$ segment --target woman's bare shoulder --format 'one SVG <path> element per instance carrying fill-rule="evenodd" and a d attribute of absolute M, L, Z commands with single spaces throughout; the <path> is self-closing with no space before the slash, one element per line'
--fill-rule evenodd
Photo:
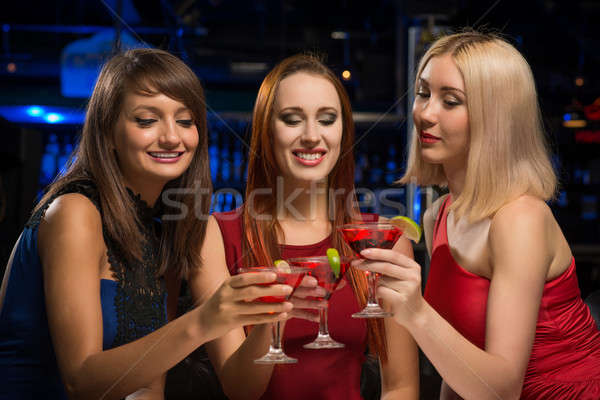
<path fill-rule="evenodd" d="M 522 246 L 527 243 L 534 247 L 547 253 L 550 252 L 549 246 L 548 233 L 555 222 L 554 217 L 550 208 L 542 199 L 528 195 L 523 195 L 506 204 L 501 208 L 492 216 L 489 231 L 489 240 L 492 248 L 500 246 L 501 248 L 518 247 Z"/>
<path fill-rule="evenodd" d="M 554 218 L 549 206 L 540 198 L 529 195 L 521 195 L 521 196 L 503 205 L 491 218 L 493 226 L 494 225 L 522 223 L 543 223 Z"/>
<path fill-rule="evenodd" d="M 92 201 L 82 194 L 74 193 L 68 193 L 58 197 L 50 204 L 41 221 L 38 235 L 39 245 L 41 252 L 47 246 L 57 242 L 67 240 L 76 243 L 81 246 L 87 246 L 91 249 L 104 247 L 101 216 L 98 210 Z"/>
<path fill-rule="evenodd" d="M 439 212 L 441 206 L 448 196 L 448 194 L 444 194 L 437 199 L 432 203 L 430 207 L 427 208 L 424 214 L 424 223 L 425 221 L 429 222 L 433 222 L 437 216 Z"/>

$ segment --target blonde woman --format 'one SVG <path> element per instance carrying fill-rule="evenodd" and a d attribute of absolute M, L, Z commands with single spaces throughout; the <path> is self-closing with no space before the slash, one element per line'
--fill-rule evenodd
<path fill-rule="evenodd" d="M 417 179 L 418 184 L 448 186 L 449 194 L 438 200 L 424 215 L 425 235 L 431 258 L 431 267 L 424 298 L 421 294 L 420 266 L 412 260 L 392 251 L 376 249 L 364 250 L 361 254 L 368 260 L 360 267 L 385 274 L 377 293 L 394 313 L 394 319 L 409 331 L 444 379 L 440 398 L 491 399 L 600 399 L 600 335 L 588 310 L 580 298 L 572 253 L 546 201 L 555 195 L 556 182 L 544 138 L 533 77 L 528 64 L 517 50 L 499 37 L 475 32 L 466 32 L 443 37 L 434 43 L 421 60 L 415 84 L 416 94 L 413 110 L 415 127 L 407 170 L 401 182 Z"/>

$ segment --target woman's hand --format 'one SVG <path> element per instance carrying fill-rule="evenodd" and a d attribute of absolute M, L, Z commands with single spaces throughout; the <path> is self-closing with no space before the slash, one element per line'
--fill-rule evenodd
<path fill-rule="evenodd" d="M 164 400 L 164 393 L 160 392 L 147 388 L 142 388 L 135 392 L 125 398 L 125 400 Z"/>
<path fill-rule="evenodd" d="M 276 274 L 272 272 L 253 272 L 235 275 L 224 282 L 209 299 L 196 309 L 199 314 L 200 330 L 208 332 L 209 340 L 222 336 L 232 329 L 248 325 L 255 325 L 274 322 L 286 319 L 293 306 L 289 301 L 269 303 L 253 300 L 265 296 L 288 296 L 292 290 L 292 286 L 281 284 L 269 284 L 276 280 Z"/>
<path fill-rule="evenodd" d="M 323 297 L 327 294 L 326 290 L 317 284 L 317 280 L 311 276 L 305 276 L 299 286 L 294 293 L 290 300 L 294 307 L 289 316 L 291 319 L 293 317 L 305 319 L 309 321 L 319 323 L 319 314 L 312 310 L 317 310 L 327 307 L 328 302 L 324 300 L 316 300 L 315 297 Z"/>
<path fill-rule="evenodd" d="M 366 260 L 353 260 L 352 266 L 363 270 L 382 274 L 378 281 L 377 297 L 383 299 L 383 307 L 387 310 L 392 312 L 397 323 L 406 326 L 417 318 L 424 302 L 421 291 L 421 270 L 420 265 L 408 257 L 393 250 L 373 248 L 361 251 L 361 255 Z"/>

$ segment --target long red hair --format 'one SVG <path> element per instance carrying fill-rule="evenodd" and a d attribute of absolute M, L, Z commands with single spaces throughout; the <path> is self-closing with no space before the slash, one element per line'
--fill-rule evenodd
<path fill-rule="evenodd" d="M 275 100 L 280 81 L 295 73 L 302 72 L 320 76 L 330 81 L 337 91 L 341 105 L 343 128 L 340 155 L 328 178 L 328 193 L 340 191 L 345 195 L 329 197 L 329 217 L 333 224 L 332 237 L 333 246 L 346 256 L 353 256 L 353 252 L 345 242 L 342 236 L 334 227 L 355 221 L 359 216 L 354 190 L 354 158 L 352 149 L 354 141 L 354 126 L 349 98 L 345 89 L 340 81 L 330 69 L 314 55 L 299 54 L 286 58 L 274 67 L 264 79 L 259 90 L 253 112 L 251 141 L 249 153 L 248 176 L 245 200 L 260 198 L 252 203 L 252 207 L 245 206 L 242 213 L 244 234 L 242 245 L 245 265 L 272 265 L 274 260 L 281 258 L 278 237 L 283 237 L 282 229 L 276 217 L 276 177 L 280 175 L 280 170 L 275 159 L 272 136 L 272 122 Z M 368 327 L 368 342 L 370 351 L 377 354 L 384 362 L 387 358 L 383 319 L 368 319 L 367 323 Z M 366 304 L 367 294 L 367 281 L 363 273 L 352 268 L 347 273 L 361 308 Z M 270 189 L 272 195 L 254 197 L 263 189 Z M 270 216 L 270 218 L 255 218 L 256 215 Z M 349 204 L 350 212 L 345 212 Z"/>

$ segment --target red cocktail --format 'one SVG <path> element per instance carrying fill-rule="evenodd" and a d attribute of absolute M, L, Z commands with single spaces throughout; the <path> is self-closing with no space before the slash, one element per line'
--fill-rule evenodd
<path fill-rule="evenodd" d="M 276 281 L 265 285 L 276 284 L 286 284 L 293 288 L 292 292 L 286 296 L 268 296 L 260 297 L 254 300 L 269 303 L 282 302 L 289 299 L 300 284 L 305 275 L 309 272 L 309 269 L 297 267 L 282 268 L 268 267 L 252 267 L 248 268 L 240 268 L 239 273 L 266 272 L 274 272 L 277 276 Z M 255 363 L 262 364 L 284 364 L 297 363 L 297 359 L 287 356 L 283 351 L 281 343 L 281 328 L 279 320 L 273 326 L 272 342 L 267 353 L 259 359 L 254 360 Z"/>
<path fill-rule="evenodd" d="M 374 222 L 372 223 L 366 223 L 346 224 L 338 227 L 345 240 L 354 251 L 360 256 L 361 251 L 368 248 L 378 248 L 391 249 L 403 232 L 395 226 L 389 223 L 384 223 Z M 368 282 L 368 297 L 366 307 L 358 313 L 353 314 L 352 317 L 357 318 L 378 318 L 392 316 L 392 314 L 383 310 L 378 303 L 375 296 L 376 284 L 379 274 L 373 274 L 366 272 Z"/>
<path fill-rule="evenodd" d="M 323 256 L 319 257 L 305 257 L 295 258 L 287 260 L 291 266 L 303 267 L 309 269 L 308 274 L 316 278 L 319 286 L 323 287 L 326 291 L 325 297 L 317 297 L 318 300 L 329 300 L 332 294 L 340 283 L 350 264 L 350 259 L 341 256 L 340 260 L 339 271 L 335 271 L 331 268 L 328 257 Z M 345 345 L 334 340 L 330 337 L 327 319 L 329 310 L 324 308 L 319 310 L 319 332 L 317 337 L 314 341 L 303 346 L 308 349 L 341 348 L 345 347 Z"/>

